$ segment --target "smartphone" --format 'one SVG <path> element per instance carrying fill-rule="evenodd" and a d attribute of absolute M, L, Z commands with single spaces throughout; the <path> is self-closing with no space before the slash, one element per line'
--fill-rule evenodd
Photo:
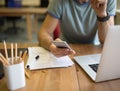
<path fill-rule="evenodd" d="M 66 41 L 53 41 L 53 45 L 54 44 L 59 48 L 66 48 L 71 49 L 69 45 L 68 45 Z"/>

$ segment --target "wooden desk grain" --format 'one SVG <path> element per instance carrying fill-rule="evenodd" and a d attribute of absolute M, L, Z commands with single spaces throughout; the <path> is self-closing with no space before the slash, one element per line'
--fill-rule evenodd
<path fill-rule="evenodd" d="M 23 88 L 16 90 L 17 91 L 79 91 L 79 87 L 77 77 L 75 65 L 71 66 L 73 67 L 61 68 L 48 69 L 40 70 L 28 71 L 29 74 L 31 78 L 30 79 L 26 79 L 26 86 Z M 4 77 L 1 81 L 0 79 L 0 91 L 8 91 L 5 81 L 5 79 Z M 24 44 L 26 45 L 22 44 L 18 44 L 18 47 L 22 48 L 26 47 L 25 48 L 29 46 L 34 46 L 36 45 L 37 47 L 37 44 L 33 45 L 35 44 L 32 45 L 28 44 L 29 45 Z M 3 44 L 2 45 L 1 43 L 0 48 L 3 48 Z M 10 48 L 10 44 L 8 44 L 8 48 Z"/>
<path fill-rule="evenodd" d="M 11 16 L 15 17 L 16 16 L 26 16 L 26 21 L 27 19 L 26 26 L 27 24 L 26 28 L 27 26 L 27 31 L 28 37 L 27 35 L 28 40 L 31 40 L 32 38 L 32 29 L 34 29 L 36 33 L 38 25 L 37 20 L 37 14 L 45 14 L 47 12 L 47 8 L 29 8 L 31 7 L 23 8 L 2 8 L 1 6 L 0 11 L 0 16 Z M 32 23 L 32 16 L 33 14 L 35 18 L 34 19 L 34 23 Z M 31 27 L 34 25 L 34 28 Z"/>

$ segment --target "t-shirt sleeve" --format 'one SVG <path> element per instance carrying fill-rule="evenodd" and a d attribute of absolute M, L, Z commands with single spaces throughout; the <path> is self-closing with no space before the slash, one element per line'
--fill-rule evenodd
<path fill-rule="evenodd" d="M 107 12 L 108 12 L 110 16 L 115 16 L 116 12 L 116 2 L 118 1 L 114 0 L 108 0 L 107 8 Z"/>
<path fill-rule="evenodd" d="M 53 0 L 49 3 L 48 8 L 48 14 L 49 14 L 54 17 L 60 19 L 62 14 L 62 0 Z"/>

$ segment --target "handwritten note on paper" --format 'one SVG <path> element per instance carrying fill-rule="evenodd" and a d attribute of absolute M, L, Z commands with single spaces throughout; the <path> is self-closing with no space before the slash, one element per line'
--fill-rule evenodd
<path fill-rule="evenodd" d="M 60 58 L 55 57 L 52 53 L 41 47 L 29 47 L 28 49 L 28 53 L 29 55 L 28 60 L 26 65 L 27 69 L 29 67 L 30 70 L 42 69 L 47 68 L 52 68 L 61 67 L 65 67 L 72 66 L 74 64 L 71 59 L 67 56 L 59 57 Z"/>

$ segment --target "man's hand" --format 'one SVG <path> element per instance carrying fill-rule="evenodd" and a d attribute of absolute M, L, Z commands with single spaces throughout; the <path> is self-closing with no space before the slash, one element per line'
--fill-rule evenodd
<path fill-rule="evenodd" d="M 56 57 L 60 57 L 68 55 L 74 55 L 75 53 L 75 51 L 71 49 L 65 48 L 60 48 L 56 47 L 52 42 L 49 48 L 52 54 L 53 53 Z M 57 39 L 54 41 L 61 41 L 63 40 Z"/>
<path fill-rule="evenodd" d="M 95 11 L 97 16 L 99 17 L 103 17 L 107 16 L 106 7 L 107 9 L 107 4 L 108 0 L 91 0 L 91 5 L 92 7 Z"/>

